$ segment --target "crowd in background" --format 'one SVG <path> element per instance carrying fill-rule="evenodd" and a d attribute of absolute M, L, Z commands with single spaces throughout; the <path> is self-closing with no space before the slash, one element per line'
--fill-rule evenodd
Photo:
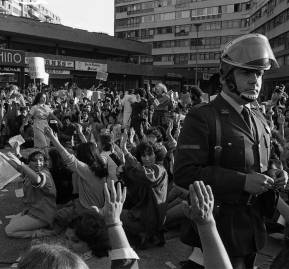
<path fill-rule="evenodd" d="M 0 125 L 0 148 L 7 147 L 9 138 L 21 134 L 25 141 L 21 146 L 16 143 L 12 153 L 4 156 L 23 176 L 24 180 L 23 184 L 25 209 L 5 227 L 7 236 L 21 238 L 36 238 L 66 231 L 68 238 L 75 244 L 81 241 L 85 242 L 97 257 L 105 256 L 114 249 L 129 249 L 131 251 L 115 252 L 109 257 L 118 261 L 122 258 L 122 266 L 133 266 L 138 258 L 135 252 L 130 248 L 130 244 L 139 249 L 165 245 L 165 232 L 173 227 L 181 227 L 183 220 L 189 217 L 198 223 L 200 219 L 185 211 L 183 202 L 187 201 L 188 192 L 174 185 L 173 178 L 174 153 L 183 121 L 189 109 L 206 101 L 203 93 L 197 86 L 177 93 L 160 82 L 156 86 L 128 90 L 124 92 L 102 87 L 88 91 L 81 90 L 75 83 L 68 84 L 57 90 L 50 86 L 39 89 L 30 85 L 26 90 L 20 90 L 16 85 L 9 85 L 1 90 Z M 273 88 L 271 99 L 257 105 L 264 114 L 272 130 L 272 139 L 271 144 L 274 164 L 287 170 L 289 165 L 289 112 L 288 97 L 284 84 Z M 115 218 L 103 217 L 103 212 L 109 212 L 109 205 L 118 205 L 118 214 Z M 195 188 L 204 192 L 203 198 L 207 196 L 213 199 L 209 189 L 197 184 L 190 191 L 192 196 Z M 27 158 L 22 156 L 21 151 L 25 148 L 36 148 Z M 276 215 L 274 219 L 268 220 L 268 227 L 273 226 L 280 215 Z M 231 268 L 226 257 L 221 262 L 223 268 Z M 284 201 L 288 200 L 286 189 L 282 194 Z M 285 209 L 284 218 L 289 222 L 289 214 Z M 112 268 L 120 268 L 118 264 L 112 264 Z M 217 250 L 225 252 L 219 244 Z M 44 246 L 48 254 L 50 246 Z M 116 230 L 123 225 L 123 230 Z M 202 227 L 198 230 L 202 235 Z"/>

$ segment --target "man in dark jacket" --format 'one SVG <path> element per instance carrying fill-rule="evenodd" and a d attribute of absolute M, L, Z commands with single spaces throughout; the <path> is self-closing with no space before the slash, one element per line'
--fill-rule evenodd
<path fill-rule="evenodd" d="M 264 217 L 274 212 L 277 194 L 272 190 L 273 186 L 283 187 L 287 184 L 288 177 L 285 171 L 278 171 L 278 176 L 274 179 L 268 176 L 268 164 L 270 153 L 270 130 L 263 115 L 255 104 L 261 90 L 263 71 L 270 69 L 272 65 L 278 66 L 277 62 L 266 37 L 258 34 L 249 34 L 237 38 L 229 43 L 222 52 L 220 71 L 223 90 L 214 101 L 208 104 L 202 104 L 193 108 L 187 116 L 179 138 L 175 164 L 175 183 L 186 189 L 193 181 L 201 180 L 210 185 L 219 204 L 218 216 L 216 216 L 217 226 L 234 268 L 242 269 L 253 268 L 254 259 L 257 251 L 264 247 L 266 236 Z M 264 202 L 268 201 L 268 207 Z"/>

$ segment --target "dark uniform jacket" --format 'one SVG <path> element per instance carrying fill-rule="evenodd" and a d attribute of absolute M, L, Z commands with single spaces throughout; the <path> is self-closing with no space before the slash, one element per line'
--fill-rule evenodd
<path fill-rule="evenodd" d="M 263 173 L 267 171 L 270 152 L 270 130 L 264 117 L 258 109 L 251 109 L 252 113 L 252 120 L 255 127 L 255 131 L 250 130 L 248 126 L 239 113 L 220 95 L 209 104 L 200 105 L 193 108 L 186 117 L 179 139 L 176 154 L 174 171 L 175 175 L 175 183 L 183 188 L 187 188 L 193 181 L 202 180 L 211 186 L 216 200 L 220 203 L 219 213 L 216 217 L 219 232 L 228 252 L 230 256 L 243 256 L 252 253 L 264 246 L 266 233 L 263 219 L 264 213 L 267 209 L 263 210 L 263 201 L 267 199 L 266 195 L 272 197 L 272 193 L 268 192 L 257 197 L 253 197 L 248 193 L 244 191 L 245 182 L 247 173 L 255 171 L 259 173 Z M 216 144 L 216 112 L 219 115 L 221 124 L 221 143 L 222 149 L 218 164 L 217 166 L 214 157 L 214 148 Z"/>

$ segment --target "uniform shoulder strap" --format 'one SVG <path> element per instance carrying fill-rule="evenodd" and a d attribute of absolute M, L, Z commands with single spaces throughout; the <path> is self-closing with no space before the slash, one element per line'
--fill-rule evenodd
<path fill-rule="evenodd" d="M 215 125 L 216 133 L 214 151 L 214 165 L 219 165 L 220 163 L 221 154 L 222 150 L 221 142 L 222 134 L 221 122 L 219 113 L 215 107 L 211 103 L 211 107 L 215 115 Z"/>

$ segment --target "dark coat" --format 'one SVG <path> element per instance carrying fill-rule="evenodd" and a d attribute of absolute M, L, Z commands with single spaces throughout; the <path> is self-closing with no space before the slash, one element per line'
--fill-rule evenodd
<path fill-rule="evenodd" d="M 268 192 L 262 195 L 257 198 L 251 199 L 249 193 L 244 191 L 244 187 L 247 173 L 254 171 L 259 173 L 263 173 L 267 171 L 270 152 L 270 130 L 265 119 L 259 110 L 252 108 L 253 120 L 257 133 L 255 136 L 243 119 L 229 103 L 228 103 L 219 95 L 214 101 L 209 104 L 201 105 L 194 107 L 189 113 L 186 118 L 179 138 L 175 161 L 175 183 L 184 188 L 188 188 L 189 184 L 196 180 L 202 180 L 207 184 L 211 185 L 215 198 L 221 204 L 218 215 L 216 218 L 219 232 L 226 248 L 230 256 L 243 256 L 255 252 L 263 247 L 265 243 L 266 233 L 263 219 L 264 217 L 259 199 L 267 195 L 272 197 L 272 193 Z M 216 144 L 216 112 L 219 113 L 221 124 L 221 141 L 222 151 L 220 156 L 219 165 L 215 165 L 214 154 L 214 148 Z M 249 201 L 254 205 L 247 205 Z"/>

